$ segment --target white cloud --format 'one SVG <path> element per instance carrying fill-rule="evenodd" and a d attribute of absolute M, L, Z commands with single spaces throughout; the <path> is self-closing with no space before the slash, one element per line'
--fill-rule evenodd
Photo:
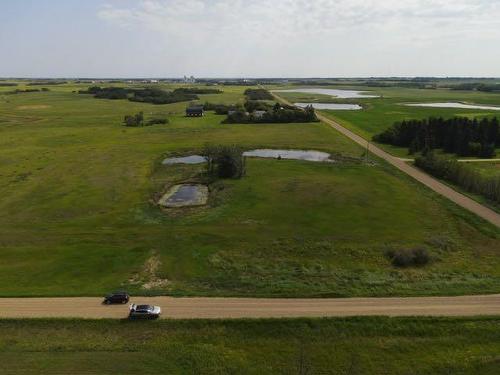
<path fill-rule="evenodd" d="M 365 58 L 366 74 L 371 74 L 370 63 L 384 65 L 380 53 L 390 54 L 391 60 L 405 63 L 418 74 L 418 62 L 410 63 L 408 59 L 415 56 L 415 48 L 438 54 L 448 48 L 464 48 L 457 52 L 457 57 L 469 48 L 488 47 L 491 42 L 500 38 L 498 23 L 500 15 L 500 2 L 496 0 L 277 0 L 270 1 L 266 0 L 139 0 L 134 7 L 126 7 L 116 2 L 102 7 L 98 13 L 99 18 L 112 24 L 136 31 L 143 31 L 168 53 L 165 57 L 172 68 L 179 63 L 187 68 L 207 74 L 221 74 L 221 69 L 230 74 L 250 72 L 257 75 L 261 69 L 260 65 L 264 61 L 268 69 L 260 75 L 270 75 L 282 70 L 284 75 L 298 74 L 303 75 L 335 75 L 336 71 L 349 72 L 343 64 L 358 65 L 352 60 Z M 500 52 L 484 51 L 498 59 Z"/>

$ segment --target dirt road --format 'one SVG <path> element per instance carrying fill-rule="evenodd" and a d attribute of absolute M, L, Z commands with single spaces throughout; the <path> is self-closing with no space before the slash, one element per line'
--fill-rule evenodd
<path fill-rule="evenodd" d="M 397 168 L 428 187 L 438 193 L 452 201 L 458 205 L 474 213 L 480 217 L 490 222 L 500 228 L 500 215 L 487 207 L 456 191 L 427 174 L 416 168 L 410 165 L 403 159 L 395 157 L 376 146 L 370 143 L 360 136 L 349 130 L 331 119 L 316 111 L 318 118 L 323 122 L 329 125 L 366 149 L 368 147 L 370 152 L 385 160 Z M 289 105 L 294 105 L 274 93 L 271 94 L 278 100 Z"/>
<path fill-rule="evenodd" d="M 368 316 L 372 315 L 399 316 L 455 316 L 500 315 L 500 295 L 483 296 L 435 297 L 395 298 L 360 298 L 338 299 L 270 299 L 248 298 L 183 298 L 161 297 L 134 297 L 130 302 L 160 305 L 163 311 L 162 318 L 185 319 L 258 318 Z M 85 297 L 81 298 L 0 298 L 0 318 L 89 318 L 93 319 L 108 318 L 126 318 L 128 313 L 128 305 L 102 305 L 102 298 Z"/>

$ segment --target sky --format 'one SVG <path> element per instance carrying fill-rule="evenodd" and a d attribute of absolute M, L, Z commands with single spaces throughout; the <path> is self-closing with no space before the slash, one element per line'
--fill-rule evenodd
<path fill-rule="evenodd" d="M 443 76 L 500 77 L 500 0 L 107 0 L 0 0 L 0 77 L 179 77 L 185 75 L 199 77 L 357 77 L 383 76 Z"/>

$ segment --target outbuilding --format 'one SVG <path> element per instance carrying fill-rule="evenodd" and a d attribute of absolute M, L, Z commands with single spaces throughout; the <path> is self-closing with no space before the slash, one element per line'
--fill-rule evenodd
<path fill-rule="evenodd" d="M 203 106 L 199 105 L 201 106 L 190 106 L 186 108 L 186 116 L 191 117 L 200 117 L 204 115 L 204 113 Z"/>

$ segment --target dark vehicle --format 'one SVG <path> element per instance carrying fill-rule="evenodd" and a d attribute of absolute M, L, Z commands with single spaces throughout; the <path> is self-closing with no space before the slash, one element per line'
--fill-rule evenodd
<path fill-rule="evenodd" d="M 161 313 L 161 308 L 158 306 L 146 305 L 142 305 L 130 304 L 129 319 L 155 319 L 159 317 Z"/>
<path fill-rule="evenodd" d="M 105 296 L 103 303 L 108 304 L 124 304 L 129 302 L 129 296 L 127 292 L 121 291 L 117 291 Z"/>

